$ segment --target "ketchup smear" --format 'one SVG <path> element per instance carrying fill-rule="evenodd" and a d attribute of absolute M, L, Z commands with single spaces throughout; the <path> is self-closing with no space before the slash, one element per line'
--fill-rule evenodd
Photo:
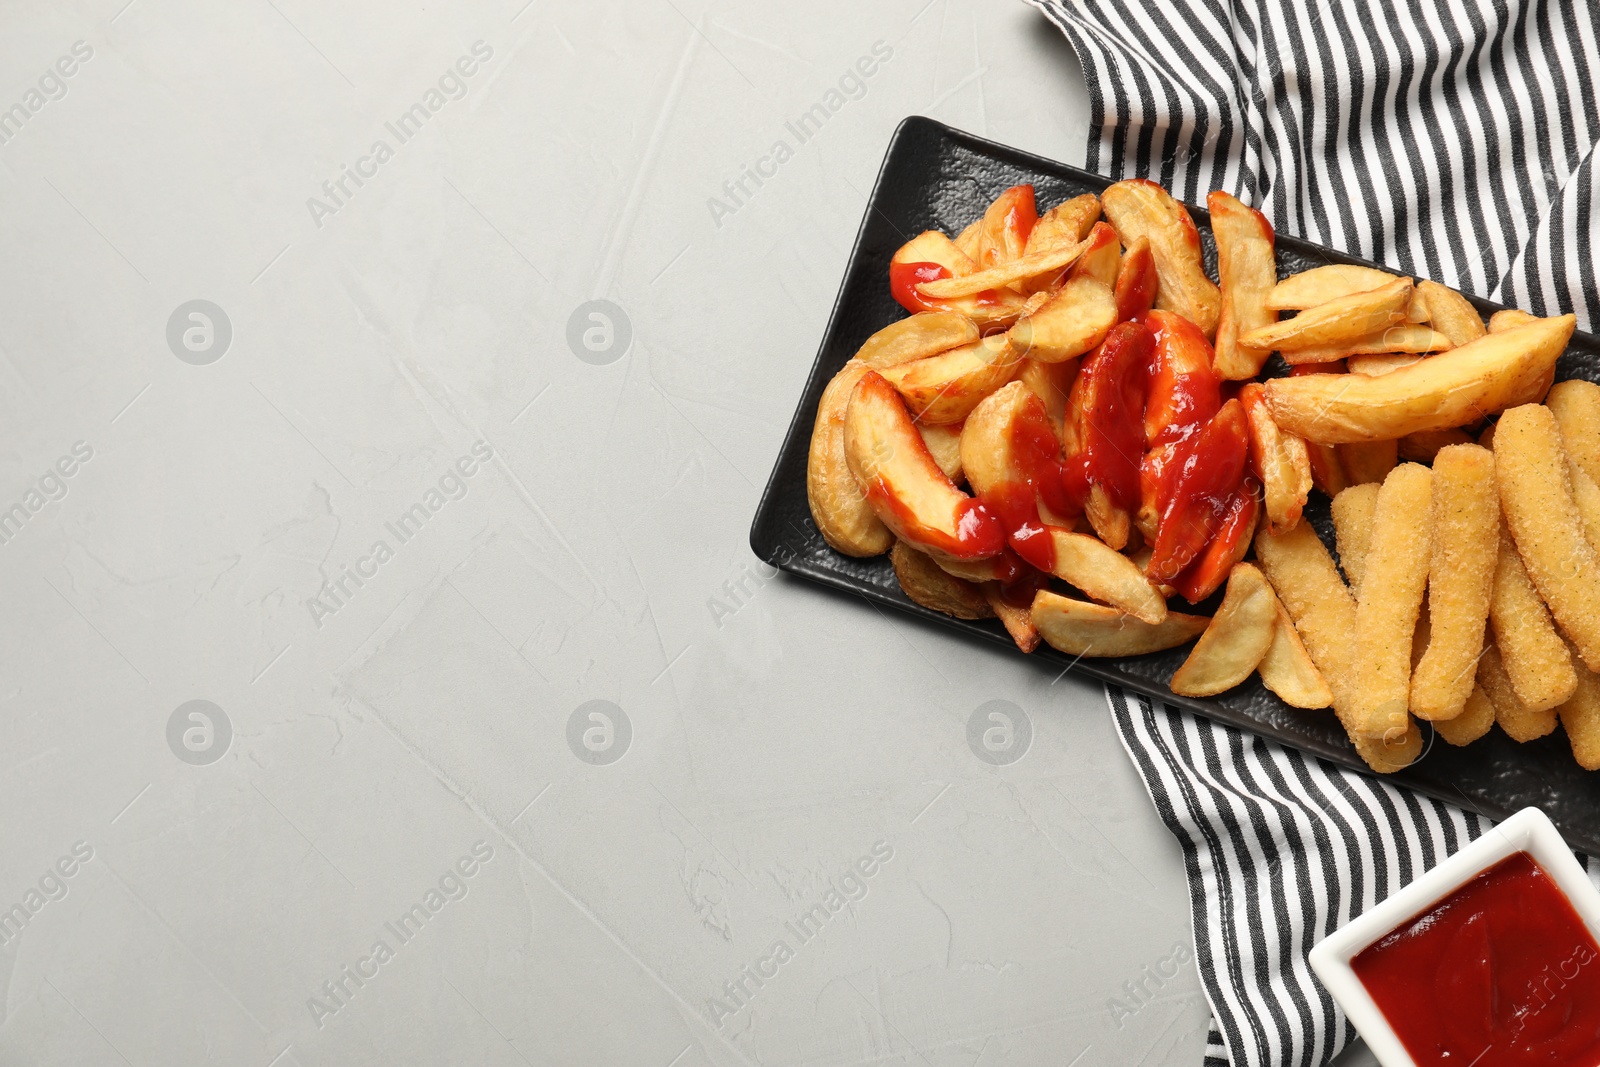
<path fill-rule="evenodd" d="M 1024 562 L 1048 574 L 1055 568 L 1054 538 L 1040 515 L 1039 501 L 1056 517 L 1066 521 L 1081 513 L 1088 486 L 1081 472 L 1082 463 L 1072 465 L 1062 461 L 1059 442 L 1042 404 L 1026 404 L 1012 421 L 1008 441 L 1012 464 L 1022 479 L 1003 482 L 982 495 L 983 504 L 996 516 L 1007 535 L 1008 544 Z"/>
<path fill-rule="evenodd" d="M 951 277 L 950 271 L 939 263 L 925 262 L 891 262 L 889 271 L 891 293 L 896 301 L 913 313 L 939 310 L 938 304 L 923 297 L 916 289 L 918 284 Z"/>
<path fill-rule="evenodd" d="M 1433 907 L 1365 949 L 1351 961 L 1354 970 L 1418 1066 L 1469 1067 L 1593 1067 L 1600 1062 L 1600 946 L 1556 884 L 1526 852 L 1519 852 L 1484 872 Z"/>

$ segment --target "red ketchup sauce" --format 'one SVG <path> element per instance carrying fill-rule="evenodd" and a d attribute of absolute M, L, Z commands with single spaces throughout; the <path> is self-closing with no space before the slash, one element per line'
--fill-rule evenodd
<path fill-rule="evenodd" d="M 896 301 L 909 311 L 915 313 L 941 310 L 939 304 L 923 297 L 915 288 L 918 284 L 951 277 L 950 271 L 940 264 L 929 262 L 892 262 L 889 269 L 891 293 Z"/>
<path fill-rule="evenodd" d="M 1003 482 L 981 495 L 982 502 L 998 519 L 1007 536 L 1009 546 L 1021 560 L 1042 572 L 1052 572 L 1055 564 L 1054 540 L 1040 513 L 1040 501 L 1055 518 L 1070 519 L 1081 513 L 1088 487 L 1081 473 L 1082 464 L 1069 464 L 1062 459 L 1059 441 L 1042 404 L 1029 402 L 1013 419 L 1008 438 L 1011 463 L 1021 479 Z"/>
<path fill-rule="evenodd" d="M 1526 852 L 1518 852 L 1475 878 L 1430 909 L 1364 950 L 1351 961 L 1353 969 L 1419 1067 L 1594 1067 L 1600 1063 L 1600 946 L 1559 888 Z"/>

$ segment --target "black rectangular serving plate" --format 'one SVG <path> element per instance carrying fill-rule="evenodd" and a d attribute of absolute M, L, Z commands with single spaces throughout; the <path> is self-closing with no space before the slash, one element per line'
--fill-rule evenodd
<path fill-rule="evenodd" d="M 992 197 L 1013 184 L 1033 182 L 1041 209 L 1081 193 L 1103 191 L 1110 179 L 994 143 L 922 117 L 910 117 L 896 129 L 873 191 L 821 346 L 752 525 L 750 543 L 757 556 L 779 569 L 901 610 L 1021 655 L 996 620 L 962 621 L 916 605 L 902 593 L 886 556 L 862 560 L 832 551 L 813 523 L 806 498 L 807 449 L 819 398 L 827 382 L 871 334 L 906 314 L 888 292 L 888 264 L 897 247 L 927 228 L 954 234 L 980 215 Z M 1530 744 L 1515 744 L 1500 730 L 1463 749 L 1436 740 L 1423 722 L 1428 744 L 1421 760 L 1387 779 L 1498 820 L 1530 804 L 1543 808 L 1575 848 L 1600 856 L 1600 776 L 1579 768 L 1562 731 Z M 1368 773 L 1332 712 L 1290 708 L 1254 678 L 1215 699 L 1175 697 L 1166 682 L 1188 654 L 1189 646 L 1145 656 L 1077 660 L 1043 645 L 1031 657 L 1052 674 L 1067 669 L 1132 689 L 1221 722 L 1240 727 L 1346 767 Z M 1328 263 L 1374 264 L 1279 233 L 1276 243 L 1279 272 L 1284 276 Z M 1557 377 L 1600 381 L 1600 338 L 1577 332 L 1557 367 Z M 1334 548 L 1328 502 L 1318 493 L 1307 512 L 1325 543 Z M 1190 207 L 1201 237 L 1208 268 L 1215 277 L 1215 247 L 1206 210 Z M 1500 307 L 1473 298 L 1485 317 Z"/>

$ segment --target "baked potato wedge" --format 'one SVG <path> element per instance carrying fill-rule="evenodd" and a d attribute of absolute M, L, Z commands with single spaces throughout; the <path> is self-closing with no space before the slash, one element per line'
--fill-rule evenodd
<path fill-rule="evenodd" d="M 1278 313 L 1267 305 L 1266 296 L 1275 286 L 1277 273 L 1273 229 L 1262 214 L 1224 191 L 1213 191 L 1206 200 L 1218 251 L 1218 269 L 1222 299 L 1216 335 L 1214 369 L 1224 380 L 1253 379 L 1269 355 L 1269 350 L 1248 348 L 1239 344 L 1239 337 L 1276 322 Z"/>
<path fill-rule="evenodd" d="M 1045 590 L 1035 593 L 1031 611 L 1033 623 L 1046 643 L 1070 655 L 1089 657 L 1114 657 L 1136 655 L 1168 649 L 1184 643 L 1204 631 L 1210 620 L 1205 617 L 1172 612 L 1159 624 L 1144 623 L 1111 607 L 1073 599 Z"/>
<path fill-rule="evenodd" d="M 1022 358 L 1012 350 L 1004 334 L 993 336 L 926 358 L 884 369 L 880 374 L 902 394 L 920 424 L 954 424 L 963 421 L 983 398 L 1013 378 L 1021 369 Z"/>
<path fill-rule="evenodd" d="M 858 350 L 854 358 L 871 369 L 880 370 L 932 356 L 944 351 L 976 342 L 982 337 L 978 326 L 960 312 L 947 310 L 916 314 L 897 321 L 873 334 Z"/>
<path fill-rule="evenodd" d="M 1330 443 L 1393 440 L 1421 431 L 1449 429 L 1477 423 L 1485 416 L 1526 401 L 1527 394 L 1547 382 L 1576 325 L 1574 315 L 1545 319 L 1483 337 L 1451 351 L 1446 357 L 1428 359 L 1378 376 L 1315 374 L 1275 379 L 1266 383 L 1266 401 L 1279 426 L 1312 442 Z"/>
<path fill-rule="evenodd" d="M 820 398 L 809 447 L 807 467 L 807 497 L 813 519 L 826 542 L 837 551 L 853 557 L 873 557 L 888 551 L 894 538 L 869 505 L 846 459 L 844 445 L 845 412 L 856 386 L 870 368 L 856 360 L 851 360 L 829 381 Z"/>
<path fill-rule="evenodd" d="M 877 372 L 869 370 L 858 381 L 846 410 L 843 431 L 846 460 L 875 515 L 898 537 L 930 555 L 957 560 L 981 560 L 998 554 L 1006 542 L 1000 523 L 972 498 L 955 487 L 929 452 L 900 394 Z"/>
<path fill-rule="evenodd" d="M 991 617 L 994 613 L 980 586 L 951 575 L 939 567 L 930 557 L 897 539 L 889 554 L 895 575 L 902 589 L 911 600 L 922 606 L 957 618 L 970 620 Z"/>
<path fill-rule="evenodd" d="M 1081 356 L 1099 345 L 1117 321 L 1117 308 L 1113 291 L 1094 276 L 1086 275 L 1070 279 L 1037 310 L 1018 319 L 1008 333 L 1013 351 L 1030 359 L 1045 362 L 1060 362 Z"/>
<path fill-rule="evenodd" d="M 1153 306 L 1185 316 L 1210 339 L 1215 335 L 1223 300 L 1218 286 L 1211 281 L 1204 268 L 1198 232 L 1187 209 L 1158 184 L 1147 179 L 1128 179 L 1113 184 L 1102 193 L 1102 208 L 1125 247 L 1142 238 L 1147 240 L 1159 281 Z"/>

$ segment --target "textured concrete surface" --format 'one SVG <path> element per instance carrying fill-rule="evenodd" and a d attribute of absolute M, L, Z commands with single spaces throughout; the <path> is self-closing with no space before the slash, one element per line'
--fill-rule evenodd
<path fill-rule="evenodd" d="M 696 1064 L 1197 1064 L 1205 1033 L 1179 858 L 1119 748 L 1098 690 L 762 570 L 745 545 L 751 513 L 812 357 L 881 155 L 898 120 L 917 112 L 1068 162 L 1081 162 L 1088 103 L 1070 51 L 1030 9 L 970 0 L 794 4 L 646 0 L 563 6 L 545 0 L 392 5 L 275 0 L 76 0 L 0 12 L 0 418 L 0 679 L 0 1063 L 33 1065 Z M 978 760 L 966 739 L 972 713 L 993 698 L 1015 702 L 1033 727 L 1026 756 L 1004 767 Z M 735 205 L 724 192 L 820 100 L 831 118 Z"/>

